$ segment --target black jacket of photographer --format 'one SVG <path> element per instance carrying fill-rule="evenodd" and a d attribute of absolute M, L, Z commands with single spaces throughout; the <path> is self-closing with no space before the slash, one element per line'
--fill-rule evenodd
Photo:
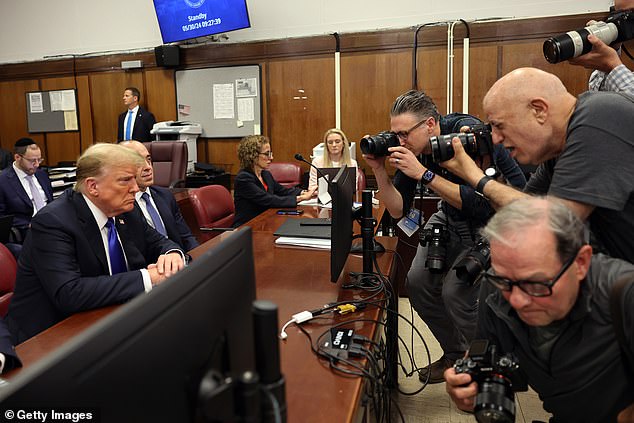
<path fill-rule="evenodd" d="M 621 351 L 611 317 L 610 298 L 612 285 L 621 277 L 634 278 L 634 265 L 627 262 L 596 253 L 593 257 L 586 279 L 581 282 L 579 297 L 566 318 L 559 322 L 561 326 L 557 337 L 549 351 L 541 351 L 550 358 L 545 361 L 536 353 L 533 344 L 543 345 L 542 339 L 532 341 L 534 330 L 525 324 L 498 290 L 489 283 L 481 283 L 479 314 L 476 339 L 487 339 L 498 347 L 500 353 L 512 353 L 517 357 L 522 378 L 538 393 L 545 410 L 553 414 L 552 422 L 616 422 L 616 415 L 634 401 L 634 375 L 627 371 L 628 359 Z M 621 308 L 625 345 L 630 355 L 634 354 L 634 283 L 630 283 L 621 293 Z"/>
<path fill-rule="evenodd" d="M 458 209 L 442 200 L 442 208 L 449 217 L 456 221 L 469 221 L 474 230 L 484 225 L 495 211 L 486 199 L 476 193 L 474 188 L 436 163 L 431 160 L 431 156 L 422 156 L 422 163 L 426 168 L 448 180 L 459 185 L 462 204 L 462 210 Z M 501 145 L 494 145 L 493 160 L 499 172 L 515 187 L 523 188 L 526 182 L 524 175 L 518 165 L 510 156 L 507 150 Z M 419 181 L 409 177 L 397 169 L 394 179 L 393 184 L 402 196 L 403 202 L 403 212 L 405 216 L 413 203 L 416 188 Z M 453 113 L 442 117 L 439 122 L 441 135 L 445 135 L 460 132 L 460 128 L 464 126 L 470 126 L 483 123 L 478 119 L 467 114 Z"/>

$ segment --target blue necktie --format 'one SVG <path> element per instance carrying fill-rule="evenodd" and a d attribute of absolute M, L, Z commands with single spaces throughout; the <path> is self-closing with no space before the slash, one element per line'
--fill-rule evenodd
<path fill-rule="evenodd" d="M 131 138 L 131 126 L 132 122 L 133 112 L 134 111 L 130 110 L 128 115 L 128 119 L 127 121 L 125 135 L 124 140 L 130 140 Z"/>
<path fill-rule="evenodd" d="M 151 218 L 154 224 L 155 229 L 164 236 L 168 237 L 167 236 L 166 230 L 161 219 L 157 210 L 153 205 L 147 192 L 144 192 L 141 197 L 142 197 L 146 204 L 147 211 Z"/>
<path fill-rule="evenodd" d="M 111 274 L 114 275 L 120 273 L 126 272 L 127 270 L 124 254 L 118 239 L 116 227 L 114 222 L 114 218 L 109 218 L 106 224 L 106 228 L 108 229 L 108 246 L 111 269 Z"/>

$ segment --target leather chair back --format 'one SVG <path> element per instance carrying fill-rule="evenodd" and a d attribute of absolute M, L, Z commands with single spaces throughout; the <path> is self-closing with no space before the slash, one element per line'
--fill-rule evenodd
<path fill-rule="evenodd" d="M 144 143 L 152 158 L 154 175 L 154 184 L 163 187 L 174 187 L 177 183 L 185 180 L 188 157 L 187 144 L 183 141 L 154 141 Z"/>
<path fill-rule="evenodd" d="M 364 172 L 363 169 L 359 168 L 358 171 L 357 190 L 357 192 L 362 192 L 365 188 L 366 190 L 366 177 Z"/>
<path fill-rule="evenodd" d="M 231 228 L 234 222 L 235 212 L 233 198 L 230 192 L 222 185 L 208 185 L 190 191 L 189 196 L 196 220 L 199 228 Z M 220 232 L 205 232 L 201 234 L 201 242 L 214 237 Z"/>
<path fill-rule="evenodd" d="M 301 184 L 302 173 L 301 168 L 298 164 L 289 162 L 272 162 L 269 166 L 268 170 L 270 171 L 276 181 L 284 187 L 294 187 Z"/>
<path fill-rule="evenodd" d="M 10 301 L 13 294 L 17 270 L 17 263 L 12 253 L 2 244 L 0 244 L 0 269 L 3 269 L 0 273 L 0 316 L 4 317 L 7 313 Z"/>

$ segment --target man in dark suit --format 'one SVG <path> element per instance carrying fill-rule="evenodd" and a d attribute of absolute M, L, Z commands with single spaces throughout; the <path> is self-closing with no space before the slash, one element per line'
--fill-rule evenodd
<path fill-rule="evenodd" d="M 179 244 L 184 251 L 189 251 L 199 245 L 185 221 L 173 195 L 168 189 L 154 185 L 152 159 L 146 147 L 138 141 L 125 141 L 120 144 L 137 152 L 144 158 L 145 162 L 137 177 L 137 183 L 140 191 L 136 195 L 136 202 L 149 224 L 171 240 Z"/>
<path fill-rule="evenodd" d="M 124 90 L 123 100 L 128 110 L 120 115 L 118 119 L 118 132 L 117 141 L 132 140 L 137 140 L 143 142 L 153 141 L 154 137 L 150 132 L 156 122 L 154 115 L 143 108 L 139 106 L 140 92 L 136 87 L 129 87 Z"/>
<path fill-rule="evenodd" d="M 15 143 L 13 164 L 0 173 L 0 215 L 14 214 L 13 226 L 18 230 L 21 240 L 23 240 L 32 218 L 36 213 L 53 200 L 53 195 L 51 183 L 46 172 L 39 168 L 43 160 L 40 149 L 31 138 L 22 138 Z"/>
<path fill-rule="evenodd" d="M 4 373 L 14 368 L 23 366 L 16 353 L 11 337 L 11 335 L 3 319 L 0 319 L 0 373 Z"/>
<path fill-rule="evenodd" d="M 4 149 L 0 148 L 0 170 L 2 170 L 8 167 L 12 164 L 13 160 L 13 158 L 11 152 Z"/>
<path fill-rule="evenodd" d="M 77 312 L 125 302 L 139 294 L 148 291 L 184 266 L 183 254 L 178 245 L 163 236 L 149 226 L 139 210 L 134 207 L 137 190 L 136 175 L 144 160 L 135 152 L 117 144 L 93 144 L 79 159 L 77 165 L 77 182 L 73 190 L 69 190 L 35 216 L 20 255 L 14 293 L 6 320 L 15 339 L 21 342 Z"/>

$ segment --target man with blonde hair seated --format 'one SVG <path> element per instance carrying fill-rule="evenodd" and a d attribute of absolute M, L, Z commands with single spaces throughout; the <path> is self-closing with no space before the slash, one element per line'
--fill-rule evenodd
<path fill-rule="evenodd" d="M 115 144 L 96 144 L 87 149 L 77 162 L 77 182 L 73 190 L 69 190 L 34 217 L 19 260 L 14 294 L 8 313 L 7 321 L 14 338 L 21 342 L 77 312 L 125 302 L 143 292 L 149 291 L 184 266 L 183 254 L 178 245 L 166 238 L 149 226 L 139 210 L 134 208 L 135 194 L 139 189 L 136 180 L 139 167 L 143 165 L 143 158 L 133 151 Z"/>

